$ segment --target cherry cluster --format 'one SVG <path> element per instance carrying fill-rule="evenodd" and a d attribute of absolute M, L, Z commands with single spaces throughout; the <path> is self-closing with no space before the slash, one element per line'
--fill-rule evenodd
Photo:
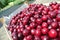
<path fill-rule="evenodd" d="M 60 31 L 59 27 L 60 29 L 60 4 L 56 2 L 52 2 L 48 5 L 50 6 L 48 6 L 41 4 L 30 4 L 28 8 L 26 8 L 22 11 L 14 16 L 12 18 L 7 28 L 8 28 L 8 29 L 11 33 L 12 39 L 15 40 L 60 40 L 60 34 L 59 29 Z"/>

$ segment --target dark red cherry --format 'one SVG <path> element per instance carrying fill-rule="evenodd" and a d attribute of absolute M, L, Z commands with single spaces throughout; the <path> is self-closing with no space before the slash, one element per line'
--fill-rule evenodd
<path fill-rule="evenodd" d="M 31 34 L 34 35 L 35 33 L 35 29 L 31 29 Z"/>
<path fill-rule="evenodd" d="M 27 40 L 32 40 L 32 35 L 28 35 L 27 38 Z"/>
<path fill-rule="evenodd" d="M 41 39 L 44 40 L 49 40 L 49 37 L 47 36 L 41 36 Z"/>
<path fill-rule="evenodd" d="M 47 16 L 45 15 L 43 15 L 42 18 L 43 21 L 47 21 Z"/>
<path fill-rule="evenodd" d="M 24 31 L 23 29 L 23 35 L 26 36 L 29 34 L 29 31 L 25 29 Z"/>
<path fill-rule="evenodd" d="M 39 24 L 43 23 L 42 22 L 42 19 L 36 19 L 36 23 Z"/>
<path fill-rule="evenodd" d="M 60 12 L 56 17 L 57 21 L 60 21 Z"/>
<path fill-rule="evenodd" d="M 37 29 L 35 35 L 37 36 L 41 36 L 41 31 Z"/>
<path fill-rule="evenodd" d="M 56 22 L 52 22 L 51 24 L 52 28 L 57 28 L 58 27 L 58 23 Z"/>
<path fill-rule="evenodd" d="M 47 34 L 48 32 L 48 28 L 43 28 L 42 30 L 42 34 Z"/>
<path fill-rule="evenodd" d="M 44 28 L 48 27 L 48 25 L 45 21 L 44 23 L 43 21 L 42 26 Z"/>

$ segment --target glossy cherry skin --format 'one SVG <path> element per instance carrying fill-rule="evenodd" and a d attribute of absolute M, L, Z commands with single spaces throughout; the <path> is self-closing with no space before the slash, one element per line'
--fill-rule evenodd
<path fill-rule="evenodd" d="M 26 36 L 29 34 L 29 31 L 25 29 L 23 32 L 23 35 Z"/>
<path fill-rule="evenodd" d="M 17 21 L 13 19 L 11 23 L 11 24 L 15 24 L 16 22 Z"/>
<path fill-rule="evenodd" d="M 41 35 L 41 31 L 40 30 L 36 30 L 36 31 L 35 35 L 40 37 Z"/>
<path fill-rule="evenodd" d="M 18 40 L 16 33 L 17 32 L 13 32 L 12 35 L 13 40 Z"/>
<path fill-rule="evenodd" d="M 43 21 L 42 26 L 44 28 L 48 27 L 48 25 L 45 21 L 44 23 Z"/>
<path fill-rule="evenodd" d="M 51 18 L 57 17 L 56 16 L 57 13 L 53 11 L 54 12 L 52 12 L 49 14 Z"/>
<path fill-rule="evenodd" d="M 52 21 L 51 19 L 48 19 L 47 22 L 49 25 L 53 22 Z"/>
<path fill-rule="evenodd" d="M 49 37 L 47 36 L 41 36 L 41 39 L 44 40 L 49 40 Z"/>
<path fill-rule="evenodd" d="M 35 29 L 31 29 L 31 34 L 34 35 L 35 35 Z"/>
<path fill-rule="evenodd" d="M 47 34 L 48 32 L 48 28 L 43 28 L 42 30 L 42 34 Z"/>
<path fill-rule="evenodd" d="M 19 29 L 16 30 L 18 31 L 16 32 L 21 33 L 21 30 Z"/>
<path fill-rule="evenodd" d="M 33 21 L 31 24 L 30 22 L 30 27 L 33 28 L 35 28 L 35 23 Z"/>
<path fill-rule="evenodd" d="M 41 40 L 39 37 L 35 36 L 34 39 L 35 40 Z"/>
<path fill-rule="evenodd" d="M 35 18 L 39 18 L 39 14 L 35 14 L 34 17 Z"/>
<path fill-rule="evenodd" d="M 56 17 L 57 21 L 60 21 L 60 15 L 59 13 Z"/>
<path fill-rule="evenodd" d="M 42 26 L 41 25 L 37 25 L 37 29 L 40 30 L 42 29 Z"/>
<path fill-rule="evenodd" d="M 37 24 L 41 24 L 42 23 L 42 19 L 37 19 L 36 22 Z"/>
<path fill-rule="evenodd" d="M 27 40 L 32 40 L 32 35 L 28 35 L 27 38 Z"/>
<path fill-rule="evenodd" d="M 29 26 L 25 28 L 28 30 L 31 30 L 31 27 Z"/>
<path fill-rule="evenodd" d="M 27 37 L 24 37 L 23 40 L 27 40 Z"/>
<path fill-rule="evenodd" d="M 43 21 L 47 21 L 47 16 L 45 15 L 43 15 L 42 18 Z"/>
<path fill-rule="evenodd" d="M 29 19 L 33 22 L 35 22 L 36 21 L 34 17 L 32 17 Z"/>
<path fill-rule="evenodd" d="M 49 34 L 49 37 L 52 38 L 56 38 L 57 36 L 57 31 L 53 29 L 51 29 L 48 34 Z"/>
<path fill-rule="evenodd" d="M 57 28 L 58 26 L 57 22 L 52 22 L 51 24 L 52 28 Z"/>

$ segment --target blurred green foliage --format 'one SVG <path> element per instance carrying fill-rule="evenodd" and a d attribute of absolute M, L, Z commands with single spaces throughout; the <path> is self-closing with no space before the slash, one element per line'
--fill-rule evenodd
<path fill-rule="evenodd" d="M 13 2 L 13 4 L 18 4 L 24 1 L 25 0 L 0 0 L 0 9 L 4 8 L 5 6 L 9 5 L 10 2 Z"/>

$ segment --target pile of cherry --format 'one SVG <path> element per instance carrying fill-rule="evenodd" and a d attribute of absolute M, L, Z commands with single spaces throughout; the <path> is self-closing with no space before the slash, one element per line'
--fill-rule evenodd
<path fill-rule="evenodd" d="M 60 40 L 60 34 L 59 29 L 60 31 L 59 27 L 60 29 L 60 4 L 56 2 L 52 2 L 48 5 L 50 6 L 48 6 L 41 4 L 30 4 L 28 8 L 26 8 L 22 11 L 14 16 L 13 17 L 8 26 L 8 30 L 11 31 L 11 35 L 13 40 Z"/>

